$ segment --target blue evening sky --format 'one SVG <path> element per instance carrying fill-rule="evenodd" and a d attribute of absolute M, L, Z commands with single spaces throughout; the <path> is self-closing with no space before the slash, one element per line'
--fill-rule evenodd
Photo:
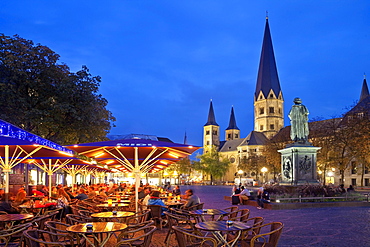
<path fill-rule="evenodd" d="M 10 36 L 17 34 L 24 38 L 47 46 L 60 55 L 60 62 L 66 63 L 74 73 L 86 64 L 91 73 L 102 77 L 100 92 L 109 102 L 108 108 L 117 119 L 110 134 L 149 134 L 167 137 L 181 144 L 186 131 L 189 144 L 202 145 L 203 126 L 207 121 L 210 98 L 213 100 L 216 118 L 224 140 L 224 131 L 228 125 L 231 107 L 234 106 L 237 124 L 244 138 L 253 128 L 253 98 L 267 10 L 280 80 L 285 102 L 285 124 L 289 125 L 287 114 L 295 97 L 301 97 L 310 112 L 310 118 L 330 118 L 341 114 L 359 99 L 364 73 L 370 74 L 370 0 L 325 0 L 315 1 L 261 0 L 257 1 L 237 0 L 232 1 L 206 0 L 168 1 L 160 0 L 88 0 L 19 1 L 1 0 L 0 5 L 0 32 Z"/>

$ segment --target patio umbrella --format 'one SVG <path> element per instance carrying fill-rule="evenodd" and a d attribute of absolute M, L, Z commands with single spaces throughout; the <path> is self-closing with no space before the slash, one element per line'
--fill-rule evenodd
<path fill-rule="evenodd" d="M 12 168 L 28 159 L 31 155 L 43 157 L 69 156 L 73 155 L 73 151 L 55 143 L 28 132 L 22 129 L 4 121 L 0 119 L 0 166 L 5 174 L 5 178 L 6 182 L 5 187 L 5 192 L 8 193 L 9 191 L 9 174 Z"/>
<path fill-rule="evenodd" d="M 93 158 L 102 163 L 115 168 L 119 170 L 133 173 L 135 177 L 136 212 L 138 208 L 138 190 L 140 183 L 141 174 L 151 172 L 162 169 L 171 164 L 176 162 L 185 157 L 191 154 L 195 151 L 200 148 L 187 145 L 170 142 L 142 139 L 125 139 L 121 140 L 115 140 L 91 143 L 86 143 L 68 146 L 66 146 L 80 154 Z"/>

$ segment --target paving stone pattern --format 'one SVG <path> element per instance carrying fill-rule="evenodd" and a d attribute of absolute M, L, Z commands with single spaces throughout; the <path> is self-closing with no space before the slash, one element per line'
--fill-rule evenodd
<path fill-rule="evenodd" d="M 276 221 L 281 221 L 284 225 L 283 232 L 278 245 L 280 247 L 300 247 L 307 246 L 330 247 L 350 247 L 354 246 L 365 247 L 370 247 L 370 202 L 368 207 L 343 207 L 321 208 L 312 208 L 289 210 L 258 210 L 257 208 L 245 205 L 239 205 L 239 209 L 248 208 L 251 212 L 250 217 L 263 216 L 266 223 Z M 231 206 L 230 202 L 223 200 L 223 195 L 230 195 L 231 191 L 231 187 L 221 186 L 182 186 L 181 190 L 183 194 L 187 188 L 193 188 L 195 192 L 205 204 L 204 208 L 217 208 L 221 209 Z M 161 247 L 165 246 L 164 241 L 168 228 L 155 231 L 150 247 Z M 174 235 L 171 239 L 171 246 L 177 246 Z"/>

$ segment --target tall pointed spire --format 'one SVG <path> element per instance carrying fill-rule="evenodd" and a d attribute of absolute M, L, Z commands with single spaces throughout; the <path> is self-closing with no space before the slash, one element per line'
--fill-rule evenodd
<path fill-rule="evenodd" d="M 256 100 L 261 91 L 266 99 L 268 95 L 272 89 L 276 97 L 279 97 L 279 93 L 281 92 L 280 84 L 277 71 L 274 53 L 268 19 L 266 15 L 266 22 L 264 35 L 262 48 L 259 67 L 258 75 L 255 94 L 255 98 Z"/>
<path fill-rule="evenodd" d="M 229 125 L 227 129 L 226 130 L 234 129 L 238 130 L 240 129 L 237 127 L 234 113 L 234 110 L 232 106 L 231 111 Z"/>
<path fill-rule="evenodd" d="M 364 75 L 364 78 L 362 88 L 359 102 L 361 102 L 361 101 L 369 96 L 369 91 L 366 79 L 366 75 Z"/>
<path fill-rule="evenodd" d="M 208 117 L 208 121 L 207 122 L 205 125 L 206 126 L 211 125 L 220 126 L 216 123 L 215 116 L 213 108 L 212 100 L 211 99 L 210 105 Z"/>
<path fill-rule="evenodd" d="M 184 144 L 187 145 L 188 144 L 187 141 L 187 134 L 185 130 L 184 140 Z"/>

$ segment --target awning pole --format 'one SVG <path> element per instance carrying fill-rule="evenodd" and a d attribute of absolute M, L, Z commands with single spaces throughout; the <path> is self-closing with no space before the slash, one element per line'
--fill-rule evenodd
<path fill-rule="evenodd" d="M 135 166 L 134 170 L 135 176 L 135 211 L 137 214 L 138 210 L 138 191 L 140 184 L 140 173 L 138 157 L 138 147 L 134 147 L 135 153 Z"/>

